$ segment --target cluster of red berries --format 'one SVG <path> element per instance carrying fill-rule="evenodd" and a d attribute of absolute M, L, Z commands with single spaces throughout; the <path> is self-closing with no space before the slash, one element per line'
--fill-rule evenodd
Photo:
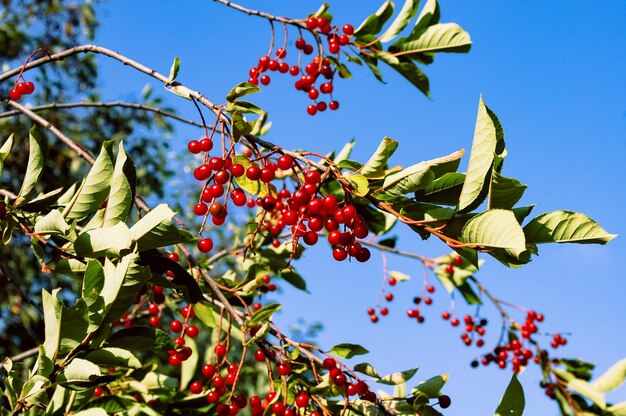
<path fill-rule="evenodd" d="M 331 61 L 323 57 L 322 52 L 302 68 L 297 65 L 290 65 L 283 61 L 287 55 L 286 48 L 277 48 L 274 60 L 268 55 L 260 57 L 257 66 L 250 69 L 248 82 L 254 85 L 269 85 L 271 81 L 270 75 L 264 73 L 269 71 L 283 73 L 288 73 L 293 76 L 301 76 L 294 84 L 296 90 L 305 92 L 313 102 L 307 108 L 307 113 L 311 115 L 324 111 L 328 108 L 336 111 L 339 107 L 339 102 L 332 99 L 333 81 L 337 68 L 333 68 Z M 350 37 L 354 32 L 353 26 L 349 24 L 343 25 L 341 35 L 338 27 L 333 27 L 325 17 L 309 17 L 306 22 L 307 29 L 320 35 L 326 35 L 329 53 L 338 55 L 342 46 L 351 44 Z M 311 55 L 314 49 L 313 45 L 307 43 L 304 37 L 299 37 L 295 43 L 295 47 L 305 55 Z M 329 102 L 318 100 L 321 94 L 327 94 L 331 97 Z M 326 81 L 321 83 L 317 89 L 316 84 L 321 75 Z"/>
<path fill-rule="evenodd" d="M 230 199 L 235 206 L 259 207 L 265 212 L 258 224 L 261 229 L 267 231 L 274 237 L 273 245 L 277 247 L 281 243 L 276 239 L 286 227 L 291 227 L 291 238 L 295 248 L 301 239 L 308 245 L 314 245 L 319 241 L 318 233 L 325 229 L 328 233 L 328 240 L 333 248 L 332 254 L 335 260 L 341 261 L 353 256 L 357 261 L 364 262 L 370 258 L 370 251 L 355 240 L 367 237 L 369 230 L 362 216 L 358 214 L 355 206 L 349 203 L 340 203 L 334 195 L 321 195 L 320 190 L 322 176 L 318 170 L 308 170 L 303 173 L 303 183 L 292 192 L 284 188 L 275 194 L 269 193 L 263 197 L 247 197 L 245 191 L 237 186 L 236 179 L 244 176 L 251 181 L 256 181 L 270 189 L 270 183 L 276 179 L 278 172 L 282 178 L 294 173 L 296 166 L 292 157 L 288 155 L 281 155 L 274 161 L 267 156 L 260 158 L 261 166 L 251 161 L 245 153 L 247 169 L 242 163 L 235 163 L 231 157 L 210 157 L 209 152 L 214 145 L 210 138 L 189 141 L 188 150 L 193 154 L 204 153 L 204 163 L 194 170 L 194 177 L 205 184 L 199 201 L 194 207 L 194 213 L 199 216 L 211 216 L 214 226 L 223 224 L 228 213 L 227 205 Z M 198 241 L 198 249 L 205 253 L 213 249 L 213 241 L 207 237 Z"/>
<path fill-rule="evenodd" d="M 552 348 L 556 349 L 557 348 L 561 346 L 565 346 L 567 343 L 567 339 L 562 336 L 559 334 L 554 334 L 551 343 Z"/>
<path fill-rule="evenodd" d="M 486 332 L 485 328 L 488 323 L 487 318 L 474 317 L 470 315 L 465 315 L 463 318 L 465 332 L 461 334 L 461 339 L 465 345 L 470 346 L 473 342 L 473 338 L 474 334 L 479 337 L 483 337 Z M 451 318 L 451 313 L 446 311 L 442 313 L 442 320 L 450 320 L 451 326 L 456 327 L 460 326 L 461 321 L 457 318 Z M 478 338 L 475 342 L 476 347 L 480 347 L 484 346 L 484 338 Z"/>
<path fill-rule="evenodd" d="M 322 365 L 325 370 L 329 371 L 330 381 L 336 386 L 343 387 L 347 396 L 354 396 L 358 395 L 361 399 L 374 403 L 377 399 L 376 394 L 370 390 L 369 386 L 363 380 L 349 380 L 347 375 L 339 368 L 335 359 L 329 357 L 324 360 Z"/>
<path fill-rule="evenodd" d="M 179 320 L 174 320 L 170 322 L 170 330 L 179 336 L 173 339 L 177 347 L 168 351 L 169 355 L 169 363 L 174 366 L 179 366 L 191 356 L 192 352 L 191 348 L 185 345 L 184 335 L 194 338 L 199 335 L 199 330 L 197 326 L 188 323 L 195 315 L 192 305 L 187 305 L 181 308 L 181 314 L 185 319 L 184 323 Z"/>
<path fill-rule="evenodd" d="M 34 83 L 29 81 L 27 82 L 16 82 L 15 87 L 9 91 L 9 96 L 11 99 L 16 101 L 21 99 L 23 95 L 29 95 L 33 93 L 35 89 Z"/>
<path fill-rule="evenodd" d="M 522 367 L 528 365 L 529 361 L 533 358 L 534 354 L 530 349 L 524 348 L 523 343 L 516 339 L 515 339 L 506 344 L 496 347 L 493 352 L 486 354 L 481 360 L 481 362 L 485 367 L 492 363 L 497 364 L 498 368 L 505 369 L 509 365 L 511 365 L 512 371 L 518 373 Z M 474 360 L 471 364 L 472 367 L 478 367 L 478 361 Z M 539 356 L 535 356 L 535 362 L 539 362 Z"/>

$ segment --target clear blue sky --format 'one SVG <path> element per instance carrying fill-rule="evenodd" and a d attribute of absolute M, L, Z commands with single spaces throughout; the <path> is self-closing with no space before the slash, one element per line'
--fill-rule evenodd
<path fill-rule="evenodd" d="M 306 98 L 293 90 L 291 77 L 278 77 L 254 100 L 269 112 L 274 125 L 268 139 L 287 147 L 308 149 L 324 153 L 356 137 L 355 158 L 367 158 L 384 135 L 401 142 L 395 161 L 407 165 L 470 147 L 480 93 L 503 123 L 509 152 L 504 173 L 530 185 L 521 203 L 537 203 L 535 214 L 556 209 L 570 209 L 584 212 L 620 237 L 607 246 L 571 245 L 541 247 L 541 256 L 519 270 L 509 270 L 489 258 L 478 276 L 497 296 L 545 313 L 544 332 L 571 332 L 568 346 L 561 350 L 562 356 L 584 358 L 598 364 L 599 372 L 626 355 L 626 326 L 624 322 L 626 227 L 621 215 L 626 211 L 625 160 L 626 149 L 626 2 L 615 0 L 600 2 L 505 2 L 492 0 L 477 2 L 441 0 L 442 21 L 455 21 L 470 32 L 474 45 L 470 54 L 440 55 L 426 71 L 431 81 L 432 100 L 427 99 L 392 71 L 383 71 L 388 85 L 379 84 L 367 70 L 355 68 L 353 80 L 338 82 L 336 89 L 342 110 L 313 117 L 305 114 Z M 367 358 L 382 374 L 420 365 L 414 382 L 443 372 L 451 375 L 445 391 L 454 401 L 446 415 L 488 415 L 494 410 L 511 374 L 494 368 L 469 369 L 469 361 L 480 353 L 462 346 L 458 333 L 438 318 L 449 302 L 441 287 L 422 327 L 404 316 L 413 295 L 420 290 L 422 267 L 413 261 L 389 256 L 390 268 L 416 277 L 397 289 L 390 316 L 371 326 L 364 311 L 376 301 L 382 277 L 381 258 L 375 254 L 368 264 L 336 264 L 330 260 L 327 246 L 311 251 L 298 267 L 308 278 L 311 295 L 286 290 L 280 299 L 285 306 L 278 320 L 286 326 L 301 317 L 310 322 L 322 321 L 326 328 L 317 340 L 326 347 L 345 341 L 362 343 L 372 352 Z M 240 14 L 208 0 L 179 2 L 137 0 L 130 2 L 105 2 L 99 8 L 101 23 L 97 41 L 166 74 L 175 55 L 183 59 L 179 80 L 218 102 L 234 84 L 247 78 L 248 69 L 269 47 L 269 26 L 264 20 Z M 159 89 L 158 84 L 116 63 L 104 61 L 101 79 L 106 99 L 134 98 L 147 82 Z M 532 367 L 520 376 L 527 395 L 526 415 L 557 414 L 556 407 L 537 386 L 540 374 Z M 336 21 L 358 23 L 380 5 L 377 1 L 337 1 L 330 5 Z M 303 16 L 317 8 L 316 2 L 249 1 L 244 5 L 284 15 Z M 433 257 L 448 252 L 439 241 L 422 242 L 413 234 L 399 227 L 400 248 Z M 175 140 L 179 153 L 188 139 L 198 137 L 198 131 L 179 126 Z M 167 98 L 184 116 L 197 117 L 191 104 L 168 94 Z M 490 343 L 495 342 L 498 330 L 496 311 L 487 306 L 484 313 L 492 319 Z M 608 397 L 616 401 L 626 399 L 626 387 Z"/>

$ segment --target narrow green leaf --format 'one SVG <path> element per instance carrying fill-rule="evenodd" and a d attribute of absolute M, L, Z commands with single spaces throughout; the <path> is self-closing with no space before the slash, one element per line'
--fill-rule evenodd
<path fill-rule="evenodd" d="M 352 139 L 342 147 L 342 148 L 333 159 L 334 162 L 338 164 L 342 162 L 343 161 L 348 159 L 353 149 L 355 144 L 355 141 L 356 140 Z"/>
<path fill-rule="evenodd" d="M 505 248 L 510 250 L 512 254 L 518 255 L 526 250 L 526 243 L 523 230 L 517 221 L 512 211 L 508 210 L 495 209 L 484 212 L 473 217 L 466 224 L 461 233 L 461 241 L 468 244 L 472 244 L 487 248 Z"/>
<path fill-rule="evenodd" d="M 101 151 L 94 164 L 81 184 L 78 192 L 73 198 L 72 202 L 66 208 L 63 215 L 68 219 L 82 219 L 88 216 L 99 208 L 107 198 L 110 189 L 111 179 L 114 167 L 113 168 L 111 149 L 114 141 L 110 140 L 103 143 Z"/>
<path fill-rule="evenodd" d="M 415 197 L 416 201 L 427 202 L 451 206 L 456 206 L 465 180 L 465 174 L 457 172 L 450 172 L 435 180 L 425 188 L 416 192 Z"/>
<path fill-rule="evenodd" d="M 534 244 L 548 243 L 552 242 L 561 243 L 598 244 L 605 244 L 615 238 L 617 234 L 610 234 L 592 219 L 581 213 L 571 211 L 557 210 L 540 215 L 528 223 L 524 228 L 524 233 L 528 242 Z"/>
<path fill-rule="evenodd" d="M 397 282 L 407 281 L 411 279 L 410 276 L 404 273 L 397 271 L 390 271 L 389 274 L 389 276 L 394 278 Z"/>
<path fill-rule="evenodd" d="M 367 55 L 362 53 L 359 55 L 361 58 L 366 64 L 377 80 L 383 83 L 386 83 L 383 78 L 381 73 L 378 67 L 378 60 L 370 55 Z"/>
<path fill-rule="evenodd" d="M 164 247 L 169 245 L 194 241 L 195 239 L 191 234 L 184 230 L 178 228 L 171 222 L 175 214 L 166 204 L 160 204 L 139 220 L 130 230 L 132 240 L 137 242 L 138 246 L 137 250 L 140 252 L 150 249 Z"/>
<path fill-rule="evenodd" d="M 378 34 L 386 22 L 393 14 L 394 8 L 394 4 L 388 0 L 372 15 L 368 16 L 357 28 L 354 32 L 355 39 L 358 39 L 367 35 L 373 35 Z"/>
<path fill-rule="evenodd" d="M 396 150 L 398 146 L 398 142 L 385 136 L 374 153 L 364 165 L 360 168 L 359 173 L 368 178 L 373 178 L 380 177 L 386 170 L 389 159 Z"/>
<path fill-rule="evenodd" d="M 380 42 L 387 42 L 391 40 L 397 36 L 403 29 L 407 27 L 411 20 L 417 13 L 419 6 L 420 0 L 406 0 L 402 8 L 392 23 L 380 38 Z"/>
<path fill-rule="evenodd" d="M 457 23 L 445 23 L 431 26 L 422 32 L 417 33 L 418 37 L 410 37 L 403 42 L 399 47 L 399 51 L 402 55 L 419 54 L 427 52 L 448 52 L 465 53 L 470 50 L 472 43 L 469 34 L 465 31 Z"/>
<path fill-rule="evenodd" d="M 291 269 L 284 269 L 280 271 L 280 276 L 287 282 L 296 288 L 307 292 L 307 287 L 306 282 L 300 274 L 295 271 Z"/>
<path fill-rule="evenodd" d="M 171 88 L 167 90 L 181 97 L 186 99 L 191 100 L 191 90 L 177 82 L 173 82 L 171 87 Z"/>
<path fill-rule="evenodd" d="M 185 390 L 193 379 L 196 373 L 197 368 L 201 353 L 198 348 L 197 344 L 193 338 L 186 336 L 185 339 L 185 346 L 191 348 L 192 353 L 190 357 L 182 363 L 181 368 L 180 377 L 180 381 L 179 390 L 181 391 Z M 203 345 L 203 350 L 205 348 Z"/>
<path fill-rule="evenodd" d="M 400 372 L 395 373 L 385 376 L 384 376 L 377 380 L 377 382 L 382 384 L 389 385 L 396 385 L 405 383 L 414 376 L 418 369 L 419 368 L 415 368 L 407 370 Z"/>
<path fill-rule="evenodd" d="M 255 85 L 251 84 L 247 82 L 241 82 L 231 89 L 229 93 L 227 94 L 226 98 L 228 102 L 235 102 L 238 98 L 255 93 L 261 91 L 261 88 Z"/>
<path fill-rule="evenodd" d="M 27 164 L 26 173 L 16 200 L 14 205 L 19 206 L 27 202 L 29 197 L 31 196 L 42 172 L 44 167 L 48 152 L 48 148 L 46 138 L 34 125 L 29 131 L 29 156 Z"/>
<path fill-rule="evenodd" d="M 56 202 L 60 196 L 64 191 L 64 188 L 58 188 L 44 194 L 41 194 L 34 198 L 29 202 L 25 204 L 20 207 L 22 211 L 31 212 L 39 212 L 44 211 L 50 208 L 50 207 L 58 205 Z"/>
<path fill-rule="evenodd" d="M 497 143 L 498 142 L 495 125 L 487 110 L 481 95 L 479 102 L 479 106 L 471 152 L 465 180 L 458 203 L 458 210 L 460 213 L 465 212 L 469 212 L 481 204 L 487 194 Z"/>
<path fill-rule="evenodd" d="M 577 378 L 572 374 L 563 370 L 555 369 L 554 372 L 567 383 L 567 386 L 579 393 L 593 402 L 602 409 L 606 408 L 606 402 L 605 395 L 590 384 L 584 380 Z"/>
<path fill-rule="evenodd" d="M 369 351 L 360 345 L 348 343 L 343 343 L 336 345 L 331 349 L 331 353 L 342 358 L 351 358 L 354 356 L 367 354 Z"/>
<path fill-rule="evenodd" d="M 495 412 L 495 416 L 521 416 L 523 412 L 525 404 L 525 399 L 522 387 L 518 380 L 516 375 L 513 375 L 509 384 Z"/>
<path fill-rule="evenodd" d="M 105 279 L 104 275 L 104 271 L 99 261 L 92 259 L 90 259 L 87 264 L 85 271 L 82 285 L 81 296 L 85 301 L 88 307 L 90 307 L 95 304 L 100 297 L 100 294 L 103 288 Z"/>
<path fill-rule="evenodd" d="M 435 398 L 439 397 L 441 390 L 449 378 L 448 374 L 443 374 L 431 378 L 425 381 L 419 383 L 414 389 L 424 394 L 430 398 Z"/>
<path fill-rule="evenodd" d="M 603 374 L 593 381 L 591 384 L 592 387 L 601 392 L 607 392 L 612 391 L 619 387 L 624 381 L 626 377 L 626 358 L 619 361 L 612 366 Z"/>
<path fill-rule="evenodd" d="M 126 224 L 120 222 L 113 226 L 101 228 L 84 232 L 80 234 L 74 243 L 74 248 L 77 255 L 85 257 L 93 257 L 110 256 L 119 257 L 129 250 L 132 244 L 131 233 Z"/>
<path fill-rule="evenodd" d="M 522 184 L 516 179 L 503 176 L 494 171 L 492 177 L 491 188 L 489 196 L 489 204 L 490 208 L 495 208 L 512 209 L 513 207 L 522 197 L 527 185 Z"/>
<path fill-rule="evenodd" d="M 282 306 L 279 304 L 271 303 L 264 306 L 259 310 L 254 312 L 246 324 L 248 328 L 252 328 L 261 322 L 269 320 L 274 313 L 281 309 Z"/>
<path fill-rule="evenodd" d="M 171 67 L 168 79 L 165 85 L 169 85 L 170 84 L 175 80 L 178 75 L 180 64 L 180 59 L 179 57 L 175 57 Z"/>
<path fill-rule="evenodd" d="M 115 225 L 120 222 L 125 222 L 132 205 L 135 193 L 135 186 L 136 176 L 135 167 L 132 161 L 125 152 L 122 141 L 120 141 L 117 159 L 114 168 L 110 191 L 108 197 L 104 215 L 104 221 L 103 226 L 107 227 Z"/>
<path fill-rule="evenodd" d="M 9 154 L 13 144 L 13 139 L 14 135 L 12 133 L 7 140 L 3 143 L 2 147 L 0 147 L 0 174 L 2 173 L 4 161 L 5 161 Z"/>
<path fill-rule="evenodd" d="M 378 53 L 376 56 L 386 63 L 399 73 L 421 91 L 425 96 L 430 97 L 429 80 L 428 78 L 409 58 L 402 56 L 398 58 L 391 54 L 384 54 Z"/>
<path fill-rule="evenodd" d="M 337 70 L 342 79 L 350 79 L 352 78 L 352 74 L 346 65 L 345 65 L 336 58 L 332 56 L 329 55 L 325 57 L 330 61 L 330 62 Z"/>
<path fill-rule="evenodd" d="M 165 351 L 174 347 L 174 344 L 169 334 L 162 330 L 149 327 L 134 327 L 132 328 L 125 328 L 116 332 L 106 339 L 105 344 L 110 347 L 117 347 L 132 350 L 148 350 L 157 352 L 161 351 Z"/>
<path fill-rule="evenodd" d="M 88 353 L 85 357 L 85 359 L 100 366 L 107 367 L 139 368 L 141 368 L 141 363 L 137 357 L 129 351 L 125 349 L 113 347 L 104 347 Z"/>
<path fill-rule="evenodd" d="M 213 306 L 204 300 L 203 302 L 195 303 L 193 307 L 195 315 L 203 323 L 207 326 L 211 328 L 217 328 L 216 313 Z M 217 315 L 217 316 L 219 320 L 219 315 Z"/>
<path fill-rule="evenodd" d="M 57 288 L 50 293 L 45 290 L 42 290 L 42 302 L 43 306 L 45 339 L 43 344 L 45 352 L 45 356 L 53 362 L 55 361 L 60 343 L 61 318 L 62 312 L 62 304 L 57 295 L 61 288 Z"/>
<path fill-rule="evenodd" d="M 251 114 L 258 114 L 260 115 L 264 113 L 262 109 L 254 104 L 250 102 L 242 100 L 238 100 L 233 102 L 229 102 L 225 108 L 228 113 L 234 113 L 236 112 L 246 114 L 246 113 Z"/>
<path fill-rule="evenodd" d="M 417 19 L 416 24 L 409 38 L 415 37 L 415 34 L 424 31 L 428 27 L 434 25 L 438 23 L 440 18 L 440 12 L 437 0 L 427 0 L 427 1 L 419 15 Z"/>
<path fill-rule="evenodd" d="M 376 197 L 383 196 L 400 196 L 415 192 L 426 187 L 432 183 L 434 179 L 447 173 L 455 171 L 458 167 L 459 162 L 464 153 L 464 150 L 460 150 L 449 155 L 439 158 L 418 163 L 399 172 L 388 176 L 384 179 L 382 187 L 374 192 Z"/>
<path fill-rule="evenodd" d="M 376 371 L 373 366 L 368 363 L 361 363 L 354 366 L 354 370 L 361 373 L 377 379 L 380 378 L 380 377 Z"/>
<path fill-rule="evenodd" d="M 138 292 L 152 276 L 149 268 L 139 264 L 140 258 L 137 253 L 131 253 L 121 258 L 114 267 L 109 258 L 106 259 L 104 268 L 105 276 L 104 288 L 102 294 L 104 305 L 104 312 L 102 315 L 104 319 L 103 323 L 113 322 L 121 318 L 122 316 L 134 302 Z"/>

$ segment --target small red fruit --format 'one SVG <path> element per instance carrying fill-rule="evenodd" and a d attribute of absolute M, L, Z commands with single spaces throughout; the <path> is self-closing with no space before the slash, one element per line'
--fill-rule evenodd
<path fill-rule="evenodd" d="M 213 241 L 209 238 L 203 238 L 205 239 L 201 239 L 198 243 L 198 248 L 201 252 L 206 253 L 212 250 L 213 246 Z"/>

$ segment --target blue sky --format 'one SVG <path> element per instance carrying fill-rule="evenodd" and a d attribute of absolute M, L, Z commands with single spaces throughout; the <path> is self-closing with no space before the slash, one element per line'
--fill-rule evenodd
<path fill-rule="evenodd" d="M 624 273 L 626 189 L 623 183 L 626 146 L 626 3 L 616 0 L 600 2 L 545 2 L 457 1 L 441 0 L 442 20 L 458 22 L 471 34 L 474 45 L 470 54 L 439 55 L 425 70 L 431 81 L 432 100 L 427 99 L 392 71 L 383 71 L 387 84 L 378 83 L 366 69 L 354 68 L 354 79 L 337 82 L 336 93 L 342 109 L 312 117 L 306 115 L 307 98 L 293 90 L 291 77 L 277 77 L 253 100 L 269 112 L 273 125 L 268 139 L 289 148 L 304 148 L 324 153 L 356 138 L 355 159 L 366 159 L 385 135 L 397 139 L 401 145 L 393 161 L 404 166 L 470 147 L 480 93 L 502 121 L 509 153 L 504 172 L 529 185 L 521 204 L 536 204 L 535 214 L 557 209 L 570 209 L 583 212 L 620 237 L 607 246 L 569 245 L 541 247 L 541 255 L 522 269 L 509 270 L 489 258 L 478 276 L 497 296 L 545 313 L 544 331 L 571 333 L 568 346 L 560 352 L 565 357 L 579 357 L 597 363 L 600 372 L 626 355 L 626 331 L 623 302 L 626 286 Z M 441 373 L 451 374 L 445 391 L 454 401 L 446 415 L 484 415 L 493 412 L 511 374 L 491 367 L 471 370 L 468 363 L 481 352 L 461 345 L 458 333 L 438 318 L 449 302 L 440 285 L 425 325 L 418 326 L 404 316 L 413 295 L 420 291 L 421 264 L 389 255 L 390 268 L 416 277 L 397 289 L 390 316 L 371 326 L 364 311 L 376 301 L 382 277 L 382 262 L 376 254 L 367 265 L 332 263 L 327 246 L 311 250 L 298 267 L 308 278 L 311 295 L 285 290 L 281 298 L 285 306 L 278 320 L 287 326 L 301 317 L 309 322 L 322 321 L 326 327 L 317 340 L 326 347 L 345 341 L 362 343 L 372 352 L 367 358 L 382 374 L 419 365 L 416 381 Z M 248 70 L 269 47 L 269 25 L 264 20 L 239 14 L 211 1 L 172 2 L 139 0 L 102 3 L 98 10 L 102 22 L 96 41 L 166 74 L 175 55 L 182 58 L 180 81 L 219 103 L 234 84 L 246 79 Z M 148 82 L 158 91 L 159 84 L 115 62 L 102 60 L 101 82 L 106 99 L 132 99 Z M 520 376 L 527 395 L 527 416 L 556 414 L 556 405 L 542 396 L 537 369 L 531 368 Z M 336 21 L 357 24 L 380 5 L 376 1 L 330 3 Z M 295 18 L 317 9 L 316 2 L 264 1 L 248 1 L 244 5 Z M 447 252 L 444 245 L 435 241 L 424 242 L 400 226 L 394 231 L 400 238 L 400 248 L 433 257 Z M 197 138 L 200 132 L 180 125 L 173 142 L 180 153 L 189 138 Z M 184 100 L 166 96 L 181 114 L 196 119 L 194 107 Z M 490 343 L 494 343 L 499 332 L 496 312 L 488 306 L 483 312 L 492 319 Z M 608 398 L 625 400 L 624 387 Z"/>

